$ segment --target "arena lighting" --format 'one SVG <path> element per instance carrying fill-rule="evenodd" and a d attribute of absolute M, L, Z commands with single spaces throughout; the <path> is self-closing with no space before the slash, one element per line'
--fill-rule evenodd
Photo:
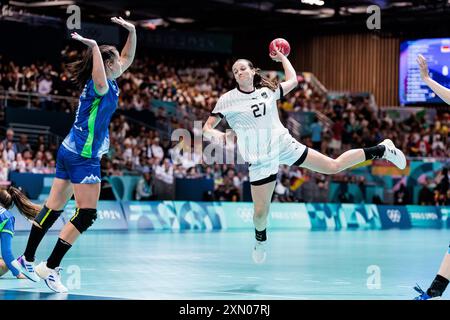
<path fill-rule="evenodd" d="M 286 13 L 290 14 L 307 15 L 319 15 L 321 11 L 317 10 L 307 10 L 289 9 L 277 9 L 276 12 Z"/>
<path fill-rule="evenodd" d="M 330 8 L 323 8 L 325 9 L 315 10 L 308 10 L 288 9 L 277 9 L 276 12 L 301 15 L 322 18 L 332 17 L 335 13 L 335 10 Z"/>
<path fill-rule="evenodd" d="M 195 22 L 195 20 L 190 18 L 176 17 L 168 17 L 167 19 L 170 21 L 181 24 L 187 24 Z"/>
<path fill-rule="evenodd" d="M 325 9 L 321 9 L 320 12 L 319 18 L 326 18 L 334 16 L 335 12 L 335 10 L 330 8 L 323 8 Z"/>
<path fill-rule="evenodd" d="M 392 7 L 402 7 L 411 6 L 414 4 L 411 2 L 395 2 L 389 5 Z"/>
<path fill-rule="evenodd" d="M 344 8 L 350 13 L 355 14 L 366 13 L 367 11 L 367 7 L 369 6 L 356 6 L 354 7 L 350 7 Z"/>
<path fill-rule="evenodd" d="M 313 5 L 317 5 L 321 6 L 325 4 L 325 2 L 321 0 L 301 0 L 302 3 L 307 4 Z"/>
<path fill-rule="evenodd" d="M 29 8 L 36 7 L 41 7 L 60 6 L 67 6 L 75 4 L 75 1 L 67 0 L 58 0 L 54 1 L 46 1 L 29 3 L 16 1 L 10 1 L 9 4 L 14 6 L 29 7 Z"/>
<path fill-rule="evenodd" d="M 168 22 L 163 19 L 159 18 L 155 18 L 155 19 L 142 20 L 137 22 L 137 24 L 143 28 L 147 29 L 154 30 L 158 27 L 166 27 L 170 24 Z"/>

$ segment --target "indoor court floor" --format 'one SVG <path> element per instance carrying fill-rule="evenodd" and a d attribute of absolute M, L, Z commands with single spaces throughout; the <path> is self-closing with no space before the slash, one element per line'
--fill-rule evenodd
<path fill-rule="evenodd" d="M 449 243 L 449 230 L 414 229 L 410 230 L 378 230 L 316 231 L 268 230 L 267 262 L 258 266 L 252 262 L 251 253 L 254 237 L 252 230 L 207 232 L 127 232 L 90 231 L 84 234 L 69 252 L 63 261 L 62 281 L 70 290 L 69 294 L 56 294 L 51 292 L 43 282 L 33 283 L 28 280 L 17 280 L 9 273 L 0 278 L 0 299 L 139 299 L 162 300 L 269 300 L 276 299 L 291 300 L 352 300 L 369 299 L 411 300 L 415 295 L 414 286 L 416 282 L 426 289 L 434 277 Z M 36 257 L 38 262 L 47 258 L 57 239 L 57 233 L 49 233 L 41 244 Z M 16 256 L 22 253 L 27 241 L 27 233 L 17 233 L 13 240 L 13 251 Z M 448 300 L 448 292 L 442 297 Z"/>

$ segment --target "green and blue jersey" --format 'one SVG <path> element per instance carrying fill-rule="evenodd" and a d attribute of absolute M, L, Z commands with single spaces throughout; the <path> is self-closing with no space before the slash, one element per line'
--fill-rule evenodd
<path fill-rule="evenodd" d="M 116 109 L 119 96 L 119 89 L 116 80 L 107 80 L 108 84 L 108 90 L 103 96 L 98 93 L 91 78 L 85 86 L 80 97 L 75 119 L 74 123 L 69 133 L 63 142 L 63 146 L 67 149 L 85 158 L 99 158 L 109 150 L 109 124 L 112 116 Z"/>
<path fill-rule="evenodd" d="M 1 251 L 2 257 L 7 267 L 12 272 L 14 276 L 17 276 L 20 272 L 11 264 L 15 259 L 12 253 L 12 247 L 11 242 L 14 235 L 15 218 L 13 214 L 4 208 L 0 206 L 0 239 Z"/>

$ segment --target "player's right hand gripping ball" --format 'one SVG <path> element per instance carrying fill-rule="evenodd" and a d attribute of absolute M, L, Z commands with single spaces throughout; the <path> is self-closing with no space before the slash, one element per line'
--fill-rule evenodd
<path fill-rule="evenodd" d="M 283 54 L 287 57 L 289 54 L 291 49 L 289 44 L 288 41 L 282 38 L 277 38 L 273 40 L 272 40 L 269 45 L 269 52 L 272 56 L 273 55 L 275 54 L 275 50 L 277 49 Z"/>

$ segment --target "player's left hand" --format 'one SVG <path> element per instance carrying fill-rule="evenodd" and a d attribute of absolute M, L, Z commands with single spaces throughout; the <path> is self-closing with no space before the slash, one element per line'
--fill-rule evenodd
<path fill-rule="evenodd" d="M 417 57 L 417 62 L 419 66 L 422 79 L 424 80 L 428 78 L 429 78 L 429 71 L 426 59 L 423 55 L 419 54 Z"/>
<path fill-rule="evenodd" d="M 112 22 L 120 25 L 129 31 L 135 31 L 135 26 L 133 24 L 126 21 L 121 17 L 114 17 L 110 19 Z"/>
<path fill-rule="evenodd" d="M 234 143 L 236 135 L 235 131 L 231 130 L 232 129 L 227 129 L 224 136 L 225 148 L 227 150 L 232 150 L 234 147 Z"/>
<path fill-rule="evenodd" d="M 96 46 L 97 46 L 97 42 L 95 40 L 91 39 L 85 38 L 77 33 L 76 32 L 72 32 L 71 35 L 72 39 L 79 41 L 83 43 L 89 47 L 92 48 Z"/>
<path fill-rule="evenodd" d="M 20 274 L 18 274 L 16 278 L 19 279 L 27 279 L 26 275 L 25 277 L 21 272 Z"/>
<path fill-rule="evenodd" d="M 269 53 L 270 58 L 275 61 L 277 62 L 281 62 L 283 57 L 284 57 L 283 53 L 277 49 L 276 48 L 275 52 Z"/>
<path fill-rule="evenodd" d="M 234 138 L 235 135 L 236 137 L 236 135 L 235 131 L 231 129 L 227 129 L 225 134 L 225 138 L 227 139 L 232 138 Z"/>

